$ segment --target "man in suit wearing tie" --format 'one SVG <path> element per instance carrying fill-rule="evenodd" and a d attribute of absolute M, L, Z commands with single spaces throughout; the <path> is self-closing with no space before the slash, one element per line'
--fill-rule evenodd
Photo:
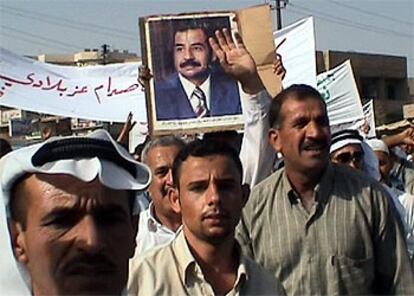
<path fill-rule="evenodd" d="M 191 119 L 209 116 L 236 115 L 241 113 L 241 108 L 239 90 L 237 82 L 224 73 L 221 68 L 211 66 L 216 58 L 213 53 L 208 40 L 209 36 L 203 24 L 199 23 L 187 23 L 176 26 L 174 37 L 174 64 L 176 71 L 166 79 L 161 81 L 155 81 L 155 90 L 156 112 L 157 120 Z"/>

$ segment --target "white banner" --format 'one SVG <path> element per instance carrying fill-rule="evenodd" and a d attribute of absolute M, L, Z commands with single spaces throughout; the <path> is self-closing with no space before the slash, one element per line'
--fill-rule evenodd
<path fill-rule="evenodd" d="M 336 125 L 340 125 L 346 123 L 355 122 L 364 118 L 364 115 L 361 102 L 355 81 L 350 61 L 348 59 L 347 61 L 333 69 L 326 72 L 322 73 L 317 76 L 317 87 L 327 104 L 328 114 L 331 126 Z"/>
<path fill-rule="evenodd" d="M 145 95 L 137 81 L 139 63 L 134 63 L 103 65 L 80 67 L 60 66 L 43 63 L 16 55 L 7 50 L 0 48 L 0 105 L 8 107 L 61 116 L 113 122 L 123 122 L 127 119 L 128 113 L 132 112 L 136 121 L 147 122 L 145 99 Z"/>
<path fill-rule="evenodd" d="M 286 88 L 293 84 L 305 84 L 310 85 L 316 88 L 316 64 L 315 39 L 313 17 L 308 17 L 284 28 L 278 31 L 274 32 L 275 42 L 277 49 L 277 53 L 281 55 L 283 64 L 286 70 L 286 75 L 283 81 L 283 87 Z"/>

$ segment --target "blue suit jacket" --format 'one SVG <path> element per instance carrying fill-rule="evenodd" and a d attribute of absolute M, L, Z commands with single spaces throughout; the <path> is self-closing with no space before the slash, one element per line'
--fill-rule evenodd
<path fill-rule="evenodd" d="M 176 72 L 166 80 L 155 82 L 155 100 L 157 120 L 189 119 L 197 117 L 193 110 L 182 85 Z M 210 77 L 210 105 L 209 116 L 217 116 L 241 114 L 241 109 L 240 96 L 237 83 L 225 74 L 213 72 Z"/>

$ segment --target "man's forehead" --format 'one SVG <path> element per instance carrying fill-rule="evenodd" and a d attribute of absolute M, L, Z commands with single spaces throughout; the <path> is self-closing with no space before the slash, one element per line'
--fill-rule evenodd
<path fill-rule="evenodd" d="M 37 196 L 38 198 L 49 199 L 57 202 L 58 200 L 64 203 L 74 203 L 81 199 L 94 199 L 102 203 L 111 203 L 116 204 L 123 203 L 125 199 L 121 197 L 128 197 L 128 190 L 115 190 L 107 187 L 100 183 L 98 178 L 97 178 L 90 182 L 84 182 L 72 176 L 64 174 L 33 174 L 21 182 L 24 189 L 29 196 Z"/>
<path fill-rule="evenodd" d="M 205 42 L 207 38 L 207 37 L 204 31 L 200 28 L 197 28 L 193 29 L 189 29 L 175 32 L 175 43 L 180 42 L 184 39 L 185 40 L 189 39 L 194 40 L 196 40 L 200 42 Z"/>
<path fill-rule="evenodd" d="M 232 177 L 236 178 L 238 170 L 236 165 L 233 159 L 227 155 L 216 154 L 212 155 L 204 156 L 200 157 L 194 156 L 190 156 L 182 163 L 181 172 L 181 178 L 192 179 L 199 178 L 203 176 L 207 177 L 213 172 L 221 176 Z"/>
<path fill-rule="evenodd" d="M 301 117 L 306 114 L 311 114 L 314 116 L 328 118 L 327 111 L 324 104 L 318 98 L 310 97 L 302 99 L 294 98 L 296 97 L 292 97 L 285 100 L 282 104 L 280 111 L 280 115 L 284 120 L 288 119 L 293 120 L 296 118 Z M 290 116 L 286 117 L 287 113 Z"/>
<path fill-rule="evenodd" d="M 179 151 L 179 147 L 175 146 L 176 145 L 173 145 L 169 146 L 158 146 L 154 147 L 149 150 L 147 160 L 149 165 L 153 167 L 154 166 L 158 166 L 162 165 L 166 163 L 171 163 L 171 165 L 177 155 Z"/>

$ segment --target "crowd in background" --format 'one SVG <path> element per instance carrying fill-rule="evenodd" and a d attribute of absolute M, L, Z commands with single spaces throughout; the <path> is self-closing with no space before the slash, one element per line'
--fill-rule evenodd
<path fill-rule="evenodd" d="M 216 32 L 216 40 L 209 40 L 210 46 L 228 75 L 239 82 L 245 123 L 243 135 L 233 131 L 210 133 L 190 137 L 174 135 L 149 138 L 130 155 L 123 146 L 134 123 L 130 115 L 117 141 L 102 129 L 83 137 L 51 138 L 42 143 L 12 151 L 5 141 L 1 140 L 0 181 L 3 204 L 0 213 L 1 222 L 0 291 L 8 294 L 43 295 L 69 294 L 194 295 L 261 295 L 414 294 L 414 130 L 413 126 L 381 139 L 366 139 L 359 130 L 345 129 L 332 134 L 325 102 L 318 91 L 308 85 L 292 85 L 271 99 L 261 81 L 252 58 L 239 37 L 234 41 L 226 30 Z M 276 58 L 273 66 L 275 79 L 283 79 L 284 71 L 280 59 Z M 139 79 L 149 79 L 146 72 Z"/>

